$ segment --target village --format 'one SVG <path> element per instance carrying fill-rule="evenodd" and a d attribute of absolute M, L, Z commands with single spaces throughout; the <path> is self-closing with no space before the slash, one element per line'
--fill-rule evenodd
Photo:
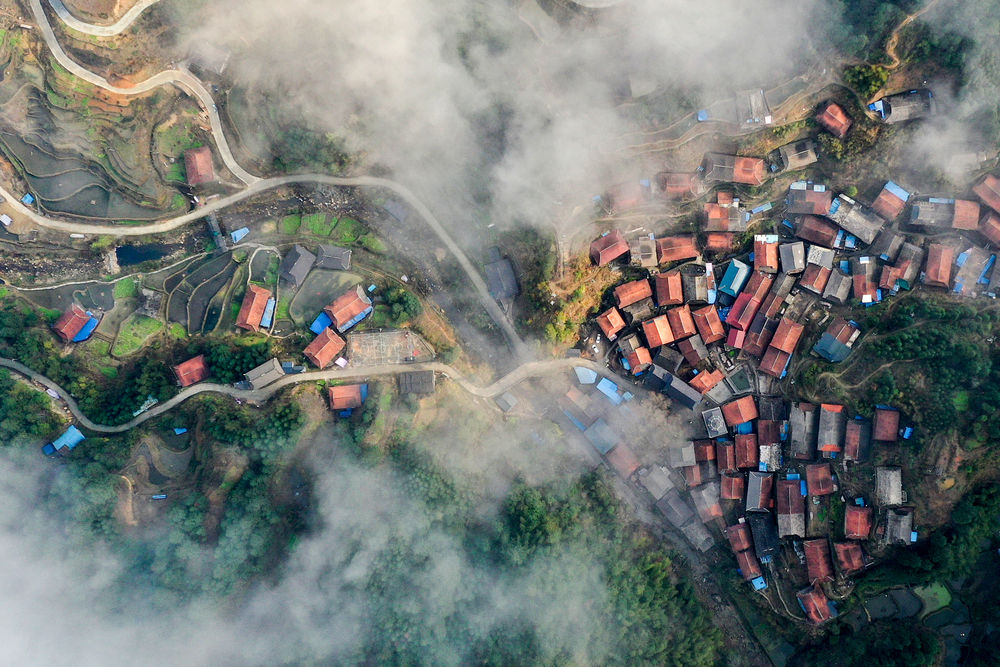
<path fill-rule="evenodd" d="M 920 519 L 905 488 L 898 447 L 915 435 L 906 415 L 891 405 L 872 405 L 868 417 L 849 413 L 843 404 L 788 401 L 796 358 L 806 354 L 838 365 L 848 359 L 867 333 L 851 317 L 852 309 L 927 290 L 958 297 L 996 298 L 1000 279 L 995 250 L 1000 243 L 1000 179 L 989 174 L 971 189 L 977 200 L 915 195 L 890 180 L 870 205 L 809 180 L 793 181 L 783 202 L 747 203 L 734 196 L 733 185 L 758 186 L 777 172 L 800 170 L 816 161 L 816 141 L 804 139 L 782 147 L 768 158 L 709 153 L 696 173 L 659 173 L 649 180 L 612 187 L 600 203 L 616 214 L 650 201 L 695 198 L 715 189 L 703 207 L 698 233 L 659 236 L 608 230 L 590 244 L 590 259 L 595 266 L 619 266 L 632 279 L 613 287 L 612 305 L 592 319 L 583 355 L 601 358 L 623 378 L 569 391 L 559 402 L 566 415 L 619 474 L 649 492 L 659 512 L 697 549 L 705 551 L 720 543 L 731 549 L 746 585 L 783 616 L 821 625 L 838 615 L 838 605 L 854 588 L 855 578 L 897 546 L 907 547 L 921 539 Z M 690 411 L 689 439 L 666 433 L 666 459 L 641 461 L 611 416 L 633 397 L 632 384 L 669 396 L 676 410 Z M 933 93 L 916 89 L 876 101 L 867 110 L 884 122 L 902 122 L 934 113 Z M 843 139 L 853 122 L 837 103 L 820 104 L 814 120 L 826 132 Z M 747 252 L 733 250 L 749 235 Z M 598 378 L 581 376 L 579 381 L 594 384 Z"/>

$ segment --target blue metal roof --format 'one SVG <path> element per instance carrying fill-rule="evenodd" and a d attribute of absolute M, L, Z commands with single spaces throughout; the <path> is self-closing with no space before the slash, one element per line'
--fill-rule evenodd
<path fill-rule="evenodd" d="M 977 282 L 980 284 L 988 284 L 989 282 L 987 275 L 993 267 L 995 263 L 996 259 L 996 255 L 991 255 L 986 264 Z"/>
<path fill-rule="evenodd" d="M 576 376 L 580 384 L 586 384 L 584 385 L 594 384 L 597 380 L 598 374 L 591 369 L 584 367 L 576 366 L 574 369 Z"/>
<path fill-rule="evenodd" d="M 735 298 L 742 289 L 750 275 L 750 268 L 747 264 L 735 259 L 730 262 L 719 286 L 718 290 Z"/>
<path fill-rule="evenodd" d="M 29 205 L 33 204 L 36 198 L 30 193 L 26 193 L 21 199 L 22 203 Z"/>
<path fill-rule="evenodd" d="M 959 267 L 963 267 L 968 259 L 969 255 L 968 250 L 959 254 L 956 259 L 955 264 Z"/>
<path fill-rule="evenodd" d="M 737 425 L 735 429 L 736 433 L 745 435 L 752 433 L 752 422 L 746 422 Z"/>
<path fill-rule="evenodd" d="M 838 340 L 830 334 L 825 332 L 814 346 L 812 351 L 828 361 L 835 363 L 839 363 L 847 359 L 851 352 L 851 348 Z"/>
<path fill-rule="evenodd" d="M 325 312 L 321 312 L 309 327 L 311 332 L 318 335 L 323 332 L 323 330 L 333 325 L 332 320 Z"/>
<path fill-rule="evenodd" d="M 699 110 L 697 114 L 697 121 L 702 122 L 709 120 L 709 114 L 707 110 Z"/>
<path fill-rule="evenodd" d="M 248 227 L 243 227 L 234 231 L 230 235 L 233 243 L 237 243 L 248 235 L 250 231 Z"/>
<path fill-rule="evenodd" d="M 268 299 L 262 318 L 260 326 L 264 328 L 270 328 L 273 322 L 276 301 L 274 297 Z"/>
<path fill-rule="evenodd" d="M 891 180 L 886 183 L 884 189 L 886 190 L 900 199 L 905 202 L 909 199 L 910 193 Z"/>
<path fill-rule="evenodd" d="M 99 324 L 99 320 L 88 312 L 87 314 L 91 316 L 88 321 L 72 340 L 72 342 L 81 342 L 88 339 Z"/>
<path fill-rule="evenodd" d="M 59 450 L 63 448 L 72 449 L 86 438 L 75 425 L 71 425 L 61 436 L 52 443 L 55 450 Z"/>
<path fill-rule="evenodd" d="M 180 435 L 186 433 L 188 429 L 186 428 L 174 428 L 173 430 L 175 435 Z"/>
<path fill-rule="evenodd" d="M 571 422 L 581 431 L 585 431 L 586 427 L 567 410 L 563 409 L 562 411 Z"/>
<path fill-rule="evenodd" d="M 368 307 L 346 323 L 344 326 L 340 327 L 339 331 L 345 331 L 351 328 L 364 319 L 373 311 L 373 307 L 370 304 Z"/>
<path fill-rule="evenodd" d="M 613 382 L 607 378 L 602 378 L 597 385 L 597 390 L 607 397 L 614 405 L 620 405 L 623 401 L 622 397 L 618 394 L 618 386 Z"/>
<path fill-rule="evenodd" d="M 755 591 L 763 590 L 767 588 L 766 582 L 762 576 L 760 576 L 751 580 L 751 583 Z"/>

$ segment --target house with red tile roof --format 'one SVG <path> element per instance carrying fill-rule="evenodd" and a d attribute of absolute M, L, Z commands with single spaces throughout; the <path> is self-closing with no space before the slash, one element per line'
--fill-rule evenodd
<path fill-rule="evenodd" d="M 863 570 L 866 566 L 864 554 L 861 545 L 856 542 L 838 542 L 834 544 L 834 549 L 841 572 L 845 575 L 849 575 Z"/>
<path fill-rule="evenodd" d="M 755 271 L 769 273 L 777 273 L 779 268 L 779 259 L 778 236 L 774 234 L 758 234 L 754 236 L 754 267 Z"/>
<path fill-rule="evenodd" d="M 798 480 L 786 480 L 778 480 L 776 495 L 777 499 L 776 508 L 778 531 L 778 537 L 794 536 L 805 537 L 805 502 L 800 490 L 800 484 Z"/>
<path fill-rule="evenodd" d="M 273 293 L 265 288 L 254 284 L 249 283 L 237 317 L 236 326 L 250 331 L 259 332 L 261 323 L 268 301 Z"/>
<path fill-rule="evenodd" d="M 744 496 L 746 483 L 745 477 L 741 474 L 737 475 L 728 474 L 721 476 L 721 482 L 720 497 L 724 500 L 742 500 Z"/>
<path fill-rule="evenodd" d="M 754 299 L 752 295 L 745 291 L 739 295 L 731 308 L 726 320 L 726 323 L 733 328 L 745 332 L 750 326 L 761 304 L 760 300 Z"/>
<path fill-rule="evenodd" d="M 844 447 L 844 459 L 847 461 L 861 461 L 867 458 L 870 447 L 871 437 L 871 423 L 857 419 L 848 420 L 845 430 Z"/>
<path fill-rule="evenodd" d="M 873 508 L 870 506 L 864 507 L 852 504 L 848 504 L 845 508 L 844 528 L 845 538 L 852 540 L 867 540 L 870 535 L 873 523 Z"/>
<path fill-rule="evenodd" d="M 771 289 L 775 281 L 775 276 L 764 272 L 752 271 L 750 275 L 749 279 L 743 289 L 741 294 L 748 294 L 753 299 L 759 302 L 762 302 Z"/>
<path fill-rule="evenodd" d="M 839 232 L 839 228 L 832 222 L 815 215 L 806 215 L 801 218 L 796 231 L 796 236 L 808 242 L 830 248 L 834 247 Z"/>
<path fill-rule="evenodd" d="M 979 229 L 980 233 L 995 245 L 1000 245 L 1000 215 L 993 211 L 988 211 L 980 222 Z"/>
<path fill-rule="evenodd" d="M 699 373 L 690 380 L 689 385 L 701 394 L 707 393 L 724 379 L 723 373 L 716 368 L 711 371 L 703 371 Z"/>
<path fill-rule="evenodd" d="M 823 294 L 826 288 L 832 273 L 832 269 L 815 264 L 808 264 L 799 281 L 799 286 L 818 295 Z"/>
<path fill-rule="evenodd" d="M 81 331 L 87 325 L 91 318 L 84 309 L 75 303 L 71 303 L 70 306 L 52 326 L 57 335 L 61 338 L 64 343 L 70 343 Z"/>
<path fill-rule="evenodd" d="M 735 442 L 735 450 L 736 464 L 737 468 L 751 468 L 755 469 L 758 467 L 759 455 L 758 443 L 756 434 L 736 434 L 734 438 Z"/>
<path fill-rule="evenodd" d="M 759 371 L 776 378 L 780 378 L 787 368 L 791 355 L 776 348 L 769 346 L 761 359 L 759 367 Z"/>
<path fill-rule="evenodd" d="M 973 188 L 973 192 L 989 207 L 1000 214 L 1000 178 L 993 175 L 987 175 L 982 182 L 978 184 Z"/>
<path fill-rule="evenodd" d="M 696 367 L 699 363 L 708 358 L 708 351 L 706 347 L 702 342 L 700 336 L 694 335 L 677 342 L 677 347 L 686 360 L 691 366 Z"/>
<path fill-rule="evenodd" d="M 807 488 L 809 496 L 818 496 L 831 495 L 834 491 L 834 486 L 831 467 L 829 463 L 818 463 L 805 465 L 806 470 Z"/>
<path fill-rule="evenodd" d="M 746 354 L 754 356 L 760 357 L 767 348 L 778 324 L 778 320 L 767 318 L 763 312 L 763 307 L 755 316 L 753 321 L 747 331 L 747 335 L 743 349 Z"/>
<path fill-rule="evenodd" d="M 924 282 L 927 286 L 949 288 L 951 283 L 951 272 L 955 257 L 954 251 L 951 247 L 940 244 L 932 243 L 928 249 L 924 271 L 925 275 Z"/>
<path fill-rule="evenodd" d="M 952 228 L 957 229 L 971 231 L 979 229 L 980 207 L 978 203 L 966 200 L 955 200 L 954 205 L 954 213 L 952 221 Z"/>
<path fill-rule="evenodd" d="M 203 146 L 185 151 L 184 156 L 186 180 L 188 185 L 194 187 L 206 183 L 216 181 L 211 150 L 208 146 Z"/>
<path fill-rule="evenodd" d="M 628 253 L 629 247 L 622 233 L 618 230 L 614 230 L 592 241 L 590 249 L 590 257 L 592 262 L 598 266 L 603 266 Z"/>
<path fill-rule="evenodd" d="M 738 566 L 745 580 L 749 581 L 762 575 L 758 560 L 751 550 L 745 550 L 736 554 Z"/>
<path fill-rule="evenodd" d="M 832 192 L 823 187 L 807 185 L 803 187 L 794 183 L 787 194 L 785 213 L 789 215 L 804 215 L 809 217 L 824 216 L 829 212 L 832 202 Z"/>
<path fill-rule="evenodd" d="M 204 355 L 199 355 L 173 367 L 173 371 L 181 387 L 187 387 L 192 385 L 205 379 L 209 376 L 209 370 Z"/>
<path fill-rule="evenodd" d="M 625 358 L 628 363 L 633 375 L 637 375 L 644 371 L 648 366 L 652 364 L 652 358 L 649 349 L 645 347 L 635 347 L 625 353 Z"/>
<path fill-rule="evenodd" d="M 873 203 L 872 208 L 879 216 L 888 221 L 893 221 L 902 213 L 909 198 L 909 193 L 891 181 L 888 181 L 883 188 Z"/>
<path fill-rule="evenodd" d="M 626 307 L 636 303 L 644 299 L 652 297 L 652 290 L 648 279 L 641 279 L 621 284 L 614 289 L 614 294 L 618 307 Z"/>
<path fill-rule="evenodd" d="M 705 236 L 705 251 L 715 253 L 726 253 L 732 251 L 734 246 L 735 234 L 727 232 L 708 232 Z"/>
<path fill-rule="evenodd" d="M 330 304 L 323 309 L 331 320 L 335 329 L 342 333 L 352 327 L 373 312 L 373 306 L 371 301 L 360 284 L 340 296 Z"/>
<path fill-rule="evenodd" d="M 672 343 L 675 339 L 666 315 L 661 315 L 642 323 L 643 330 L 647 343 L 650 348 L 654 348 Z"/>
<path fill-rule="evenodd" d="M 747 523 L 738 523 L 732 526 L 728 526 L 725 531 L 728 540 L 734 553 L 738 553 L 749 549 L 753 546 L 750 529 Z"/>
<path fill-rule="evenodd" d="M 656 239 L 657 249 L 658 263 L 663 264 L 671 262 L 697 258 L 699 253 L 695 244 L 695 238 L 690 235 L 676 235 Z"/>
<path fill-rule="evenodd" d="M 827 538 L 818 538 L 820 539 L 805 540 L 802 544 L 806 559 L 809 582 L 816 582 L 829 581 L 833 579 L 833 570 L 830 555 L 830 546 Z"/>
<path fill-rule="evenodd" d="M 747 395 L 725 404 L 722 407 L 723 416 L 728 426 L 732 427 L 758 418 L 758 411 L 755 399 L 752 395 Z"/>
<path fill-rule="evenodd" d="M 876 409 L 873 424 L 873 439 L 877 441 L 886 442 L 896 442 L 898 438 L 899 425 L 900 421 L 900 414 L 898 410 L 880 407 Z"/>
<path fill-rule="evenodd" d="M 705 189 L 696 173 L 686 173 L 659 172 L 653 177 L 659 194 L 667 199 L 683 199 L 692 197 L 701 193 Z"/>
<path fill-rule="evenodd" d="M 685 305 L 669 310 L 666 313 L 671 329 L 674 335 L 675 339 L 683 339 L 694 335 L 698 332 L 692 316 L 691 310 L 689 305 Z"/>
<path fill-rule="evenodd" d="M 622 477 L 626 479 L 630 478 L 641 465 L 641 463 L 631 448 L 624 443 L 620 443 L 605 455 L 605 459 L 610 466 Z"/>
<path fill-rule="evenodd" d="M 701 168 L 704 179 L 709 182 L 728 182 L 741 183 L 749 185 L 762 185 L 767 175 L 766 165 L 763 159 L 758 158 L 730 155 L 710 152 L 705 155 Z"/>
<path fill-rule="evenodd" d="M 316 366 L 321 369 L 325 368 L 333 362 L 346 345 L 345 341 L 332 329 L 327 327 L 304 349 L 303 353 L 306 358 Z"/>
<path fill-rule="evenodd" d="M 350 384 L 348 385 L 337 385 L 328 387 L 328 397 L 330 409 L 334 411 L 350 410 L 361 407 L 363 403 L 362 390 L 362 384 Z"/>
<path fill-rule="evenodd" d="M 830 608 L 828 599 L 818 583 L 811 587 L 800 591 L 796 595 L 801 607 L 806 614 L 810 622 L 819 625 L 829 620 L 833 617 L 833 613 Z"/>
<path fill-rule="evenodd" d="M 597 317 L 597 323 L 604 334 L 608 341 L 614 341 L 621 330 L 625 328 L 626 324 L 621 314 L 616 307 L 613 306 Z"/>
<path fill-rule="evenodd" d="M 730 328 L 726 340 L 726 345 L 731 348 L 737 349 L 741 349 L 744 345 L 746 337 L 746 332 L 742 330 L 734 328 Z"/>
<path fill-rule="evenodd" d="M 724 329 L 716 308 L 713 304 L 699 309 L 692 311 L 692 316 L 699 334 L 706 345 L 719 341 L 724 339 L 725 335 Z"/>
<path fill-rule="evenodd" d="M 816 120 L 822 127 L 839 139 L 843 139 L 853 122 L 840 105 L 832 101 L 825 104 L 817 115 Z"/>
<path fill-rule="evenodd" d="M 804 325 L 793 321 L 787 318 L 782 318 L 774 335 L 771 341 L 770 346 L 787 353 L 791 355 L 794 353 L 804 330 Z"/>
<path fill-rule="evenodd" d="M 736 472 L 735 445 L 731 442 L 716 441 L 716 458 L 718 470 L 723 473 L 731 473 Z"/>
<path fill-rule="evenodd" d="M 679 305 L 684 304 L 683 285 L 682 276 L 679 271 L 674 270 L 658 274 L 654 278 L 654 282 L 656 298 L 656 304 L 661 307 Z"/>

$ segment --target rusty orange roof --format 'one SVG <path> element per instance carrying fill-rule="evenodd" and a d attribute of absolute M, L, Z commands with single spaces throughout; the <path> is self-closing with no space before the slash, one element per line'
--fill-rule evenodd
<path fill-rule="evenodd" d="M 65 343 L 70 342 L 82 329 L 89 322 L 90 318 L 83 309 L 75 303 L 71 303 L 70 307 L 61 316 L 52 327 L 55 331 Z"/>
<path fill-rule="evenodd" d="M 727 424 L 732 427 L 752 420 L 758 418 L 758 410 L 753 396 L 748 395 L 730 402 L 722 406 L 723 415 Z"/>
<path fill-rule="evenodd" d="M 802 543 L 806 558 L 808 577 L 811 582 L 832 580 L 833 571 L 830 559 L 830 553 L 829 542 L 827 538 L 818 538 L 820 539 L 806 540 Z"/>
<path fill-rule="evenodd" d="M 237 317 L 236 326 L 256 332 L 260 330 L 260 325 L 266 306 L 268 299 L 273 295 L 270 291 L 253 283 L 248 286 Z"/>
<path fill-rule="evenodd" d="M 841 569 L 844 574 L 851 574 L 864 569 L 865 565 L 863 551 L 861 545 L 856 542 L 839 542 L 834 544 L 834 549 Z"/>
<path fill-rule="evenodd" d="M 336 385 L 328 388 L 328 396 L 331 409 L 337 411 L 357 408 L 362 406 L 362 385 L 358 384 L 353 384 L 349 385 Z"/>
<path fill-rule="evenodd" d="M 729 232 L 710 232 L 706 234 L 705 250 L 716 252 L 726 252 L 732 250 L 734 243 L 734 234 Z"/>
<path fill-rule="evenodd" d="M 749 581 L 757 577 L 761 576 L 761 570 L 757 558 L 750 549 L 736 553 L 736 557 L 739 568 L 742 573 L 745 580 Z"/>
<path fill-rule="evenodd" d="M 822 589 L 817 583 L 813 587 L 799 591 L 796 595 L 802 607 L 805 611 L 810 621 L 815 624 L 821 624 L 832 618 L 832 613 L 829 608 L 829 601 Z"/>
<path fill-rule="evenodd" d="M 372 302 L 361 286 L 357 285 L 340 296 L 324 308 L 324 312 L 331 318 L 334 327 L 339 331 L 343 331 L 357 321 L 359 315 L 372 308 Z"/>
<path fill-rule="evenodd" d="M 698 375 L 694 376 L 688 384 L 698 392 L 704 394 L 709 391 L 725 378 L 721 371 L 716 369 L 711 371 L 701 371 Z"/>
<path fill-rule="evenodd" d="M 954 206 L 954 211 L 952 225 L 953 228 L 971 231 L 978 230 L 979 222 L 980 207 L 978 203 L 966 200 L 956 200 Z"/>
<path fill-rule="evenodd" d="M 790 355 L 794 353 L 800 339 L 804 330 L 804 325 L 793 321 L 787 318 L 782 318 L 774 335 L 771 341 L 770 346 L 787 353 Z"/>
<path fill-rule="evenodd" d="M 658 263 L 662 264 L 675 261 L 696 258 L 699 254 L 695 244 L 695 240 L 693 236 L 688 236 L 678 235 L 676 236 L 669 236 L 656 239 L 658 259 Z"/>
<path fill-rule="evenodd" d="M 208 377 L 209 373 L 208 367 L 204 355 L 199 355 L 173 367 L 174 372 L 181 387 L 187 387 L 203 380 Z"/>
<path fill-rule="evenodd" d="M 726 535 L 734 552 L 737 553 L 751 548 L 752 544 L 751 534 L 747 523 L 740 523 L 726 527 Z"/>
<path fill-rule="evenodd" d="M 184 155 L 186 179 L 189 186 L 195 186 L 214 181 L 215 177 L 211 149 L 207 146 L 186 150 Z"/>
<path fill-rule="evenodd" d="M 846 539 L 867 540 L 871 531 L 873 510 L 871 506 L 865 507 L 850 504 L 845 507 L 844 530 Z"/>
<path fill-rule="evenodd" d="M 760 158 L 748 157 L 736 157 L 733 172 L 733 178 L 734 182 L 752 185 L 760 185 L 765 181 L 766 169 L 764 160 Z"/>
<path fill-rule="evenodd" d="M 618 334 L 626 325 L 626 324 L 621 314 L 616 307 L 613 306 L 597 317 L 597 324 L 601 329 L 608 341 L 614 341 Z"/>
<path fill-rule="evenodd" d="M 713 305 L 709 305 L 692 312 L 692 317 L 698 330 L 703 342 L 707 345 L 724 339 L 725 335 L 724 329 L 716 307 Z"/>
<path fill-rule="evenodd" d="M 905 201 L 889 190 L 887 184 L 882 190 L 872 205 L 872 209 L 880 216 L 890 222 L 900 215 L 905 207 Z"/>
<path fill-rule="evenodd" d="M 756 434 L 737 434 L 734 439 L 735 441 L 735 455 L 737 468 L 751 468 L 756 469 L 759 461 L 759 453 L 758 442 Z"/>
<path fill-rule="evenodd" d="M 995 211 L 1000 212 L 1000 179 L 992 175 L 987 175 L 984 180 L 973 188 L 974 193 L 988 206 Z"/>
<path fill-rule="evenodd" d="M 759 367 L 759 371 L 776 378 L 780 378 L 787 365 L 791 355 L 772 346 L 769 346 L 762 357 Z"/>
<path fill-rule="evenodd" d="M 313 340 L 304 350 L 304 356 L 320 369 L 327 367 L 345 347 L 346 343 L 334 330 L 328 327 Z"/>
<path fill-rule="evenodd" d="M 614 293 L 618 307 L 625 307 L 636 303 L 646 298 L 652 298 L 652 290 L 648 279 L 641 279 L 622 284 L 614 289 Z"/>
<path fill-rule="evenodd" d="M 684 302 L 682 277 L 679 271 L 669 271 L 655 275 L 654 280 L 657 306 L 663 306 L 679 305 Z"/>
<path fill-rule="evenodd" d="M 735 449 L 734 444 L 730 442 L 717 441 L 716 446 L 717 469 L 721 472 L 736 472 Z"/>
<path fill-rule="evenodd" d="M 685 304 L 686 305 L 674 308 L 666 312 L 670 327 L 676 339 L 686 338 L 694 335 L 697 331 L 689 305 Z"/>
<path fill-rule="evenodd" d="M 984 235 L 988 240 L 997 245 L 1000 245 L 1000 215 L 993 211 L 988 211 L 981 221 L 979 228 L 980 233 Z"/>
<path fill-rule="evenodd" d="M 749 294 L 755 301 L 762 302 L 772 286 L 775 279 L 773 275 L 763 272 L 753 270 L 741 294 Z"/>
<path fill-rule="evenodd" d="M 873 439 L 878 441 L 889 442 L 895 442 L 898 438 L 898 434 L 900 419 L 900 415 L 899 411 L 890 409 L 876 408 L 873 424 Z"/>
<path fill-rule="evenodd" d="M 655 177 L 656 182 L 659 189 L 666 198 L 681 198 L 693 194 L 697 186 L 698 182 L 697 175 L 692 173 L 680 173 L 660 172 Z"/>
<path fill-rule="evenodd" d="M 778 241 L 767 241 L 765 235 L 756 235 L 754 243 L 754 268 L 757 272 L 764 271 L 773 273 L 777 272 L 779 267 L 778 258 Z"/>
<path fill-rule="evenodd" d="M 590 250 L 590 256 L 593 263 L 599 266 L 605 265 L 623 255 L 629 251 L 629 247 L 620 230 L 614 230 L 609 233 L 593 241 Z"/>
<path fill-rule="evenodd" d="M 737 475 L 723 475 L 721 481 L 720 498 L 727 500 L 741 500 L 745 494 L 746 478 L 741 474 Z"/>
<path fill-rule="evenodd" d="M 667 317 L 666 315 L 661 315 L 641 323 L 647 343 L 650 348 L 654 348 L 672 343 L 675 339 Z"/>
<path fill-rule="evenodd" d="M 838 138 L 843 139 L 853 123 L 842 107 L 833 102 L 829 102 L 817 116 L 816 119 L 818 123 L 832 134 Z"/>
<path fill-rule="evenodd" d="M 636 375 L 641 372 L 644 368 L 652 363 L 652 358 L 649 349 L 645 347 L 638 347 L 625 356 L 631 368 L 632 375 Z"/>
<path fill-rule="evenodd" d="M 624 443 L 620 443 L 605 455 L 606 462 L 623 478 L 628 479 L 641 465 L 641 463 L 631 448 Z"/>
<path fill-rule="evenodd" d="M 806 474 L 808 494 L 811 496 L 818 496 L 829 495 L 834 492 L 834 487 L 830 463 L 806 464 Z"/>
<path fill-rule="evenodd" d="M 928 249 L 925 267 L 925 285 L 948 288 L 951 282 L 951 268 L 954 261 L 954 251 L 951 247 L 938 244 L 931 244 Z"/>
<path fill-rule="evenodd" d="M 822 267 L 816 264 L 808 264 L 800 279 L 799 284 L 803 288 L 808 289 L 818 294 L 822 294 L 826 287 L 832 274 L 831 268 Z"/>

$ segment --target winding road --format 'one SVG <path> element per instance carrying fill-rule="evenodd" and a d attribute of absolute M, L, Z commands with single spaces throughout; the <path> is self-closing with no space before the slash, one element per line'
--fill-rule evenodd
<path fill-rule="evenodd" d="M 70 222 L 48 218 L 21 204 L 20 199 L 0 186 L 0 191 L 17 213 L 41 227 L 69 233 L 102 234 L 118 237 L 147 235 L 171 231 L 198 220 L 211 213 L 270 189 L 290 184 L 305 183 L 345 186 L 381 187 L 393 192 L 408 203 L 428 225 L 454 256 L 469 279 L 486 311 L 502 330 L 518 360 L 527 362 L 534 356 L 489 292 L 485 282 L 470 260 L 426 205 L 405 186 L 387 179 L 367 176 L 349 177 L 336 177 L 320 174 L 309 174 L 263 179 L 244 170 L 237 162 L 230 149 L 212 96 L 197 77 L 185 70 L 170 70 L 159 73 L 132 87 L 124 88 L 114 86 L 104 78 L 84 68 L 69 57 L 59 43 L 45 13 L 40 0 L 28 0 L 44 40 L 61 66 L 74 75 L 94 85 L 121 95 L 141 94 L 163 85 L 175 85 L 194 94 L 205 108 L 210 117 L 213 135 L 221 157 L 228 169 L 247 185 L 244 190 L 177 217 L 148 224 L 131 226 L 103 225 Z M 61 16 L 53 3 L 54 10 Z"/>
<path fill-rule="evenodd" d="M 525 363 L 488 386 L 482 387 L 467 381 L 454 367 L 438 362 L 361 367 L 344 370 L 340 369 L 311 371 L 285 376 L 268 386 L 257 390 L 245 390 L 226 385 L 204 382 L 187 387 L 172 398 L 155 406 L 125 424 L 112 426 L 95 423 L 86 416 L 69 393 L 51 380 L 15 360 L 0 357 L 0 366 L 15 371 L 57 393 L 80 424 L 90 431 L 109 434 L 123 433 L 171 410 L 190 398 L 203 393 L 216 393 L 247 401 L 258 403 L 264 402 L 286 387 L 297 384 L 322 380 L 355 380 L 373 377 L 393 375 L 411 371 L 430 370 L 442 374 L 456 382 L 466 392 L 481 398 L 493 398 L 507 391 L 524 380 L 579 366 L 588 368 L 605 377 L 616 378 L 607 368 L 585 359 L 569 358 Z"/>
<path fill-rule="evenodd" d="M 78 19 L 69 11 L 61 0 L 48 0 L 53 10 L 68 27 L 80 33 L 101 37 L 111 37 L 119 34 L 129 28 L 142 12 L 161 0 L 140 0 L 113 24 L 105 25 L 99 25 L 86 23 Z"/>

